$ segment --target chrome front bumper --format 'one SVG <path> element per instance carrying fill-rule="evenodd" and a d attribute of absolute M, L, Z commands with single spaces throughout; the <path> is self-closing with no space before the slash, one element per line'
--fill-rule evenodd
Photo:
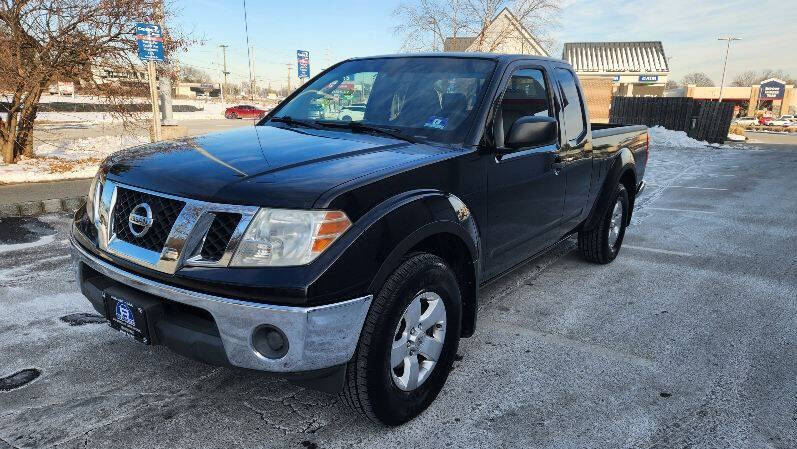
<path fill-rule="evenodd" d="M 156 296 L 168 301 L 173 301 L 204 309 L 212 315 L 218 328 L 221 340 L 229 362 L 237 367 L 284 373 L 307 371 L 327 368 L 348 362 L 353 355 L 372 299 L 370 295 L 333 304 L 314 307 L 295 307 L 261 304 L 197 292 L 157 282 L 126 271 L 93 256 L 72 239 L 73 255 L 76 263 L 82 262 L 99 273 L 127 286 Z M 253 332 L 264 323 L 279 328 L 287 338 L 289 346 L 287 353 L 279 359 L 268 359 L 256 351 L 252 341 Z"/>

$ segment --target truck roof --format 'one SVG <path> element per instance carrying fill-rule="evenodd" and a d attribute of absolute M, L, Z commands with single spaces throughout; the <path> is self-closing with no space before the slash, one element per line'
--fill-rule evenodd
<path fill-rule="evenodd" d="M 422 52 L 418 53 L 413 53 L 391 54 L 349 58 L 348 60 L 362 60 L 367 59 L 390 58 L 423 57 L 450 57 L 474 59 L 489 59 L 505 63 L 511 62 L 517 60 L 538 60 L 558 62 L 568 64 L 568 62 L 558 58 L 549 57 L 537 55 L 521 54 L 506 54 L 492 53 L 470 52 Z"/>

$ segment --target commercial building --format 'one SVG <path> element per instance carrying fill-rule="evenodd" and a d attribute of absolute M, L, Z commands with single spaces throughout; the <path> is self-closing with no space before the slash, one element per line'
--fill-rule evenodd
<path fill-rule="evenodd" d="M 571 64 L 579 78 L 595 77 L 609 79 L 612 84 L 612 94 L 622 96 L 663 96 L 670 69 L 663 46 L 660 41 L 647 41 L 645 42 L 573 42 L 564 44 L 562 58 Z"/>
<path fill-rule="evenodd" d="M 668 92 L 668 96 L 681 96 L 699 99 L 719 100 L 722 95 L 722 102 L 732 102 L 737 106 L 736 115 L 754 116 L 764 111 L 768 111 L 775 116 L 797 113 L 797 90 L 794 85 L 788 84 L 781 79 L 771 78 L 754 85 L 745 87 L 725 86 L 720 94 L 720 87 L 700 87 L 689 85 L 672 92 Z"/>

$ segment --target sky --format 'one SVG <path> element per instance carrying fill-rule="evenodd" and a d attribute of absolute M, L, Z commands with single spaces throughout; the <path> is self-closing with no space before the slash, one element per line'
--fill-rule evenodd
<path fill-rule="evenodd" d="M 787 5 L 795 0 L 774 3 L 745 0 L 705 0 L 701 2 L 681 0 L 638 1 L 618 0 L 564 0 L 559 23 L 553 34 L 557 41 L 551 56 L 560 57 L 563 42 L 661 40 L 671 65 L 671 78 L 680 79 L 684 74 L 695 71 L 706 72 L 718 85 L 721 77 L 726 43 L 716 39 L 729 34 L 743 38 L 731 44 L 726 83 L 736 74 L 747 70 L 782 69 L 797 77 L 797 7 Z M 312 76 L 330 64 L 350 57 L 395 53 L 400 51 L 401 37 L 394 34 L 395 19 L 392 14 L 399 0 L 349 0 L 342 2 L 331 0 L 248 0 L 246 10 L 254 75 L 259 85 L 279 88 L 286 84 L 290 64 L 294 87 L 296 82 L 296 50 L 309 50 Z M 218 45 L 226 43 L 229 82 L 238 82 L 249 79 L 243 0 L 176 0 L 176 23 L 203 42 L 179 57 L 180 63 L 206 70 L 216 82 L 221 79 L 222 52 Z"/>

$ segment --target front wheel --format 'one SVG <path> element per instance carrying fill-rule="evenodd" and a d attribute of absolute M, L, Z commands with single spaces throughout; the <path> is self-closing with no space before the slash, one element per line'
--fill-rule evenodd
<path fill-rule="evenodd" d="M 348 365 L 346 384 L 341 394 L 344 401 L 370 420 L 388 425 L 399 425 L 411 420 L 425 410 L 434 400 L 447 380 L 459 343 L 462 310 L 461 297 L 456 275 L 440 257 L 426 253 L 417 253 L 408 257 L 388 279 L 374 300 L 365 321 L 355 355 Z"/>
<path fill-rule="evenodd" d="M 591 229 L 580 231 L 578 235 L 578 246 L 586 260 L 600 264 L 607 264 L 615 259 L 621 247 L 627 225 L 629 201 L 628 193 L 623 184 L 618 184 L 602 214 L 600 222 Z"/>

